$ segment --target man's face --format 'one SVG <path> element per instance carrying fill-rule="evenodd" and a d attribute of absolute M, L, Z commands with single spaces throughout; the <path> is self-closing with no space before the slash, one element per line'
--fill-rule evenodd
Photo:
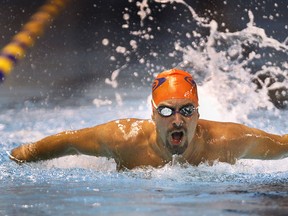
<path fill-rule="evenodd" d="M 163 106 L 171 108 L 176 111 L 169 117 L 162 117 L 154 107 L 152 117 L 155 123 L 157 132 L 157 136 L 160 138 L 163 143 L 172 154 L 182 154 L 187 148 L 190 143 L 191 143 L 194 136 L 197 123 L 199 117 L 198 110 L 195 110 L 192 116 L 185 116 L 180 113 L 181 108 L 194 104 L 190 100 L 186 99 L 172 99 L 161 102 L 157 107 L 163 107 Z"/>

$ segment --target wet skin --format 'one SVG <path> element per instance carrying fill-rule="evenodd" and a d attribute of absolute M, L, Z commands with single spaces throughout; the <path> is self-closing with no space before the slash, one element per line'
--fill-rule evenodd
<path fill-rule="evenodd" d="M 163 143 L 169 151 L 173 154 L 183 154 L 187 148 L 189 143 L 191 143 L 194 136 L 198 118 L 199 117 L 198 110 L 195 110 L 192 116 L 188 116 L 186 117 L 181 114 L 177 112 L 172 115 L 168 117 L 163 117 L 153 108 L 152 118 L 156 125 L 157 136 L 158 135 L 160 139 L 158 142 Z M 179 99 L 175 100 L 168 100 L 159 104 L 158 106 L 166 106 L 172 108 L 177 111 L 184 107 L 188 105 L 193 105 L 189 100 L 185 99 L 181 99 L 181 102 L 179 103 Z"/>
<path fill-rule="evenodd" d="M 96 156 L 103 156 L 109 158 L 113 158 L 117 164 L 118 169 L 126 168 L 131 169 L 138 167 L 147 166 L 160 167 L 171 161 L 174 154 L 179 154 L 181 162 L 196 165 L 202 162 L 212 162 L 216 160 L 233 164 L 236 160 L 241 158 L 260 159 L 279 159 L 288 156 L 288 135 L 281 136 L 267 133 L 263 131 L 240 124 L 210 121 L 199 119 L 199 115 L 197 110 L 191 117 L 186 117 L 177 112 L 173 115 L 169 117 L 162 117 L 155 108 L 152 108 L 152 120 L 128 119 L 117 120 L 93 127 L 72 131 L 68 131 L 47 137 L 34 143 L 26 144 L 18 147 L 12 150 L 10 158 L 19 163 L 51 159 L 57 157 L 79 153 Z M 191 101 L 187 99 L 171 99 L 160 103 L 159 105 L 165 105 L 178 110 L 186 105 L 191 104 Z"/>

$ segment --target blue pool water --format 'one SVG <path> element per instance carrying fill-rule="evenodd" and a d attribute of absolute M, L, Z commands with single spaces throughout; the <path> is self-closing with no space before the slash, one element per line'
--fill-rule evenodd
<path fill-rule="evenodd" d="M 37 140 L 47 135 L 68 129 L 76 129 L 102 123 L 114 119 L 134 116 L 140 118 L 149 118 L 150 113 L 149 108 L 145 105 L 148 92 L 142 92 L 138 99 L 127 98 L 126 103 L 119 107 L 107 105 L 98 107 L 94 104 L 83 106 L 48 108 L 28 107 L 8 109 L 0 113 L 1 131 L 1 153 L 0 170 L 1 176 L 0 215 L 96 215 L 186 215 L 191 213 L 198 215 L 286 215 L 288 208 L 288 187 L 287 159 L 272 161 L 248 160 L 239 160 L 236 165 L 220 163 L 210 166 L 203 164 L 198 167 L 188 165 L 183 167 L 176 162 L 159 169 L 149 168 L 118 172 L 113 160 L 88 156 L 69 156 L 42 162 L 19 165 L 9 160 L 6 152 L 23 143 Z M 280 120 L 279 116 L 287 118 L 287 111 L 280 111 L 275 118 L 270 117 L 269 124 L 265 129 L 272 130 L 279 133 L 287 128 L 287 123 Z M 253 116 L 260 122 L 266 121 L 264 112 L 262 117 Z M 130 110 L 129 114 L 122 110 Z M 116 105 L 116 100 L 111 102 Z"/>
<path fill-rule="evenodd" d="M 149 5 L 138 9 L 143 14 L 141 29 L 136 29 L 129 17 L 133 11 L 124 9 L 123 31 L 128 28 L 127 46 L 110 39 L 108 35 L 103 35 L 104 44 L 102 52 L 91 47 L 82 53 L 80 45 L 74 53 L 69 51 L 69 45 L 54 50 L 44 49 L 56 46 L 46 38 L 41 47 L 48 58 L 35 54 L 23 61 L 11 76 L 0 88 L 0 215 L 170 215 L 288 215 L 288 159 L 270 161 L 252 160 L 240 160 L 234 165 L 216 162 L 213 166 L 202 164 L 197 167 L 187 165 L 181 166 L 175 161 L 159 169 L 147 168 L 118 172 L 114 161 L 85 155 L 69 156 L 41 162 L 19 165 L 9 159 L 8 154 L 13 148 L 65 130 L 78 129 L 92 126 L 120 118 L 151 118 L 150 87 L 153 74 L 164 68 L 179 66 L 186 69 L 192 73 L 199 86 L 200 108 L 200 117 L 204 119 L 239 122 L 252 127 L 256 127 L 271 133 L 288 134 L 287 88 L 288 84 L 288 55 L 287 38 L 275 38 L 277 31 L 268 35 L 260 25 L 258 16 L 261 11 L 250 5 L 252 11 L 245 9 L 238 21 L 246 22 L 243 27 L 230 32 L 224 30 L 225 25 L 200 16 L 181 1 L 170 5 L 168 1 L 155 0 L 149 13 Z M 195 27 L 173 24 L 162 32 L 170 33 L 164 37 L 171 37 L 171 43 L 165 43 L 167 50 L 157 51 L 152 43 L 161 43 L 163 38 L 153 40 L 154 32 L 164 28 L 149 26 L 156 9 L 161 13 L 166 9 L 181 10 L 186 24 L 192 23 Z M 276 9 L 260 17 L 265 21 L 288 16 L 279 10 L 283 2 L 272 5 Z M 102 72 L 101 63 L 95 65 L 94 59 L 99 56 L 113 63 L 103 66 L 114 67 L 109 74 Z M 91 67 L 95 72 L 93 82 L 86 83 L 78 77 Z M 276 89 L 283 89 L 276 96 L 283 99 L 279 106 L 269 94 Z M 287 32 L 287 23 L 278 23 L 280 31 Z M 107 54 L 107 49 L 116 49 L 112 57 Z M 52 81 L 54 77 L 63 78 L 68 82 Z M 81 61 L 81 68 L 73 67 L 73 63 Z M 143 47 L 149 50 L 148 54 L 141 53 Z M 230 1 L 222 1 L 227 5 L 231 5 Z M 70 71 L 65 69 L 65 64 L 69 65 Z M 266 74 L 270 75 L 266 80 L 262 77 Z M 131 5 L 137 4 L 132 1 L 127 1 Z M 97 31 L 90 34 L 99 36 Z M 56 40 L 53 34 L 50 40 Z M 181 30 L 174 31 L 175 26 Z"/>

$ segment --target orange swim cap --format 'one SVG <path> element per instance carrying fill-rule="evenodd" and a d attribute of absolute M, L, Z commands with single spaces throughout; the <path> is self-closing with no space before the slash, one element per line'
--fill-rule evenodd
<path fill-rule="evenodd" d="M 155 79 L 153 83 L 152 90 L 152 101 L 155 105 L 157 107 L 160 102 L 171 99 L 182 99 L 186 98 L 191 100 L 196 107 L 198 107 L 198 102 L 197 87 L 195 82 L 192 77 L 189 73 L 182 70 L 176 69 L 172 69 L 170 70 L 164 71 L 159 74 Z"/>

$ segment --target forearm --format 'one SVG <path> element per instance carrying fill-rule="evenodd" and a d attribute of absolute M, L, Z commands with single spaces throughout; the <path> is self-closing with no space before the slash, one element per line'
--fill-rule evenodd
<path fill-rule="evenodd" d="M 80 153 L 89 155 L 110 157 L 115 155 L 113 152 L 115 151 L 115 147 L 113 139 L 111 136 L 111 131 L 116 131 L 114 122 L 109 124 L 96 126 L 95 127 L 80 129 L 81 130 L 69 131 L 63 132 L 55 135 L 49 136 L 37 142 L 29 144 L 23 145 L 12 150 L 10 158 L 18 162 L 28 162 L 32 161 L 45 160 L 70 154 Z"/>
<path fill-rule="evenodd" d="M 59 157 L 65 155 L 71 150 L 71 146 L 69 143 L 69 136 L 67 136 L 66 132 L 50 136 L 47 137 L 41 140 L 34 143 L 25 144 L 16 148 L 11 151 L 11 155 L 10 157 L 11 159 L 16 161 L 17 162 L 30 162 L 34 161 L 51 159 L 57 157 Z"/>

